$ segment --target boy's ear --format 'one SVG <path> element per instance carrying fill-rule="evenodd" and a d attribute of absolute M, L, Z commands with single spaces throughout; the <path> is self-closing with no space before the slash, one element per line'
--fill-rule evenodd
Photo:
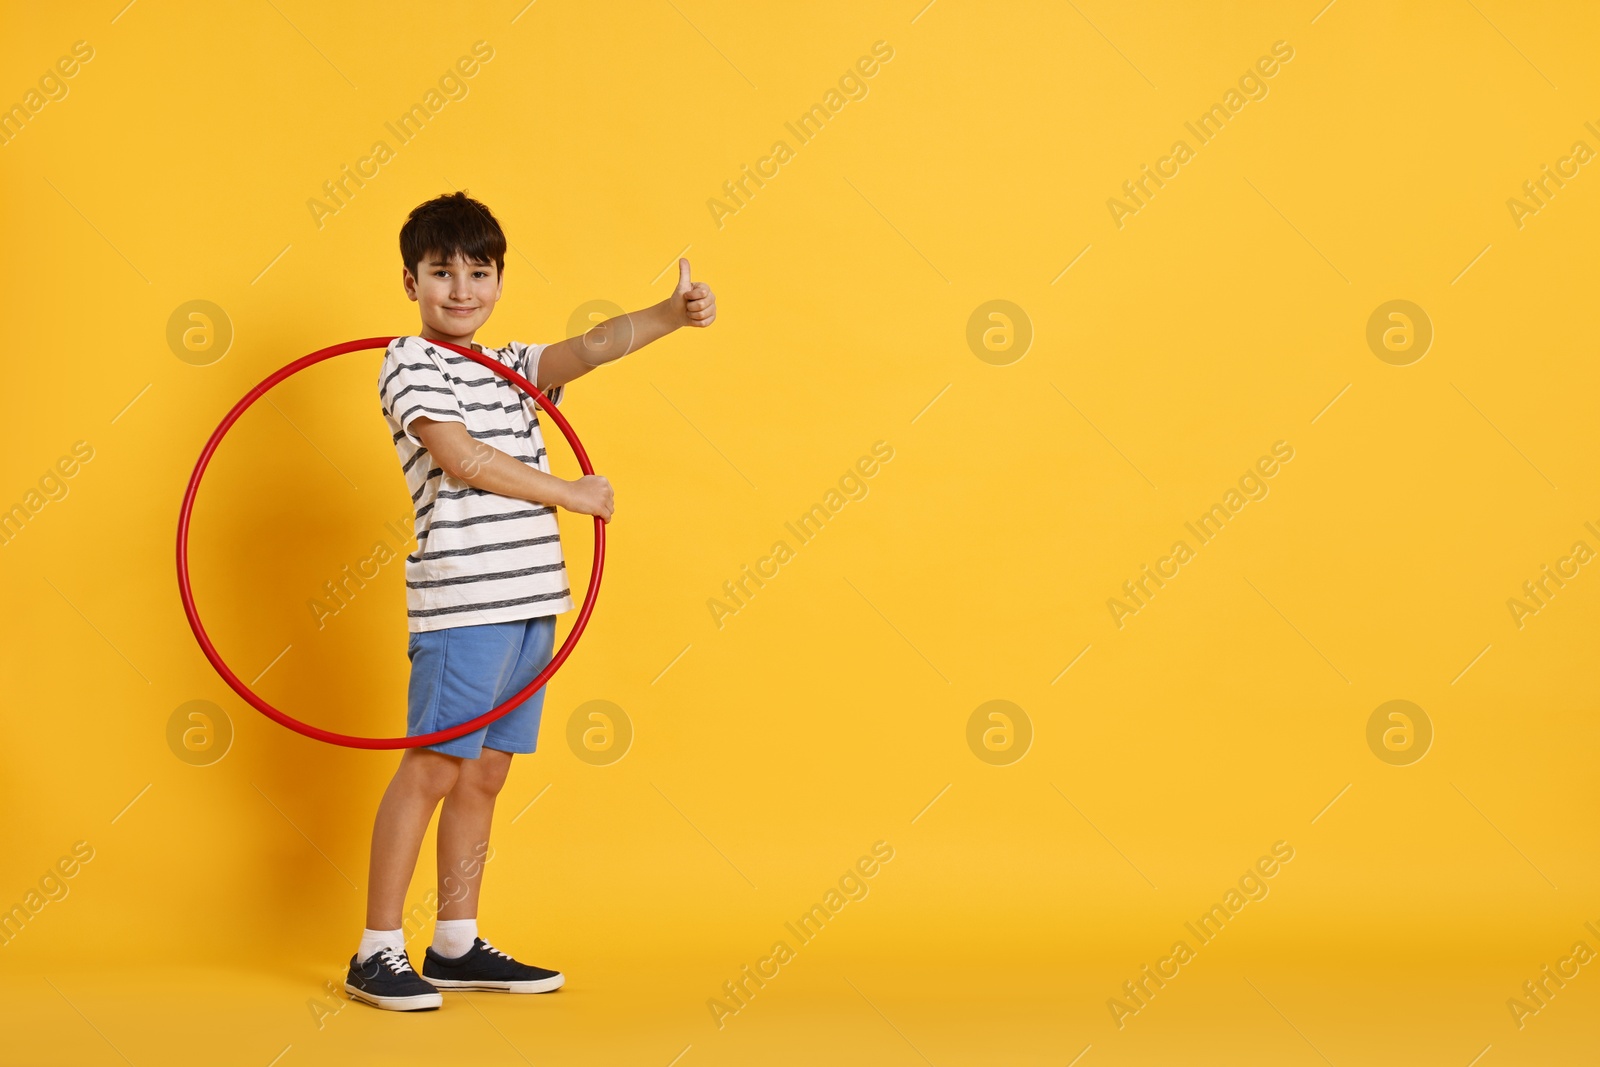
<path fill-rule="evenodd" d="M 415 302 L 419 299 L 416 282 L 409 268 L 404 266 L 402 268 L 402 281 L 403 287 L 409 299 Z"/>

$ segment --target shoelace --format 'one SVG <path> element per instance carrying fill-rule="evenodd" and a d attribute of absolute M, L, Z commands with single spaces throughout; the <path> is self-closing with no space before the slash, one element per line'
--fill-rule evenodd
<path fill-rule="evenodd" d="M 395 974 L 399 974 L 413 970 L 405 953 L 390 947 L 379 950 L 379 956 L 382 962 Z"/>
<path fill-rule="evenodd" d="M 514 959 L 507 954 L 493 946 L 485 940 L 481 938 L 478 940 L 482 941 L 483 946 L 486 951 L 499 955 L 508 960 Z"/>

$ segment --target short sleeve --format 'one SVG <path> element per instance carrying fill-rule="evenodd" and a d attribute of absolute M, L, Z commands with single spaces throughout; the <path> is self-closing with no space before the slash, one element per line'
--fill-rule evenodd
<path fill-rule="evenodd" d="M 461 406 L 439 363 L 436 349 L 419 337 L 400 337 L 390 344 L 381 367 L 380 394 L 384 410 L 415 444 L 423 445 L 411 428 L 414 420 L 420 416 L 442 421 L 467 422 Z"/>
<path fill-rule="evenodd" d="M 530 344 L 512 341 L 510 345 L 515 358 L 514 369 L 529 381 L 536 384 L 540 357 L 547 344 Z M 546 392 L 547 398 L 554 404 L 559 405 L 564 394 L 564 384 Z"/>

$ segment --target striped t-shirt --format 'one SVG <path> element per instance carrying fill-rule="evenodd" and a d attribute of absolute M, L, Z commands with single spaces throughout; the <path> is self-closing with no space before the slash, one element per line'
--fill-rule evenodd
<path fill-rule="evenodd" d="M 548 474 L 549 468 L 535 402 L 509 381 L 468 358 L 413 335 L 390 342 L 380 368 L 379 393 L 415 510 L 416 552 L 405 559 L 408 630 L 414 632 L 525 619 L 564 612 L 573 609 L 554 508 L 480 490 L 442 471 L 414 433 L 413 422 L 419 416 L 464 423 L 470 435 Z M 534 382 L 543 345 L 512 342 L 504 348 L 474 347 Z M 558 386 L 546 395 L 558 404 L 564 388 Z"/>

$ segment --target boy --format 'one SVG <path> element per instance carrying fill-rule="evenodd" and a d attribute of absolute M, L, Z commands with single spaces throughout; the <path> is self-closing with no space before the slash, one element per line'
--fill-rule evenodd
<path fill-rule="evenodd" d="M 437 731 L 477 717 L 524 688 L 551 658 L 556 614 L 573 608 L 559 543 L 555 507 L 611 521 L 614 513 L 613 488 L 598 474 L 568 481 L 550 474 L 535 404 L 510 382 L 432 340 L 473 347 L 523 374 L 558 404 L 568 382 L 682 326 L 709 327 L 717 310 L 709 287 L 690 281 L 686 259 L 671 297 L 649 308 L 602 322 L 584 335 L 549 345 L 514 343 L 496 350 L 472 344 L 501 295 L 506 239 L 487 207 L 457 191 L 413 209 L 400 234 L 404 289 L 421 310 L 421 335 L 398 338 L 388 346 L 379 374 L 379 395 L 415 507 L 417 552 L 406 559 L 410 673 L 407 737 Z M 515 753 L 534 753 L 544 697 L 542 689 L 502 718 L 468 735 L 437 745 L 407 749 L 378 809 L 373 833 L 366 924 L 344 988 L 354 998 L 391 1011 L 440 1008 L 442 989 L 541 993 L 561 987 L 562 973 L 521 963 L 478 936 L 475 918 L 494 805 Z M 410 965 L 402 930 L 403 902 L 427 826 L 442 799 L 437 836 L 440 910 L 420 976 Z"/>

